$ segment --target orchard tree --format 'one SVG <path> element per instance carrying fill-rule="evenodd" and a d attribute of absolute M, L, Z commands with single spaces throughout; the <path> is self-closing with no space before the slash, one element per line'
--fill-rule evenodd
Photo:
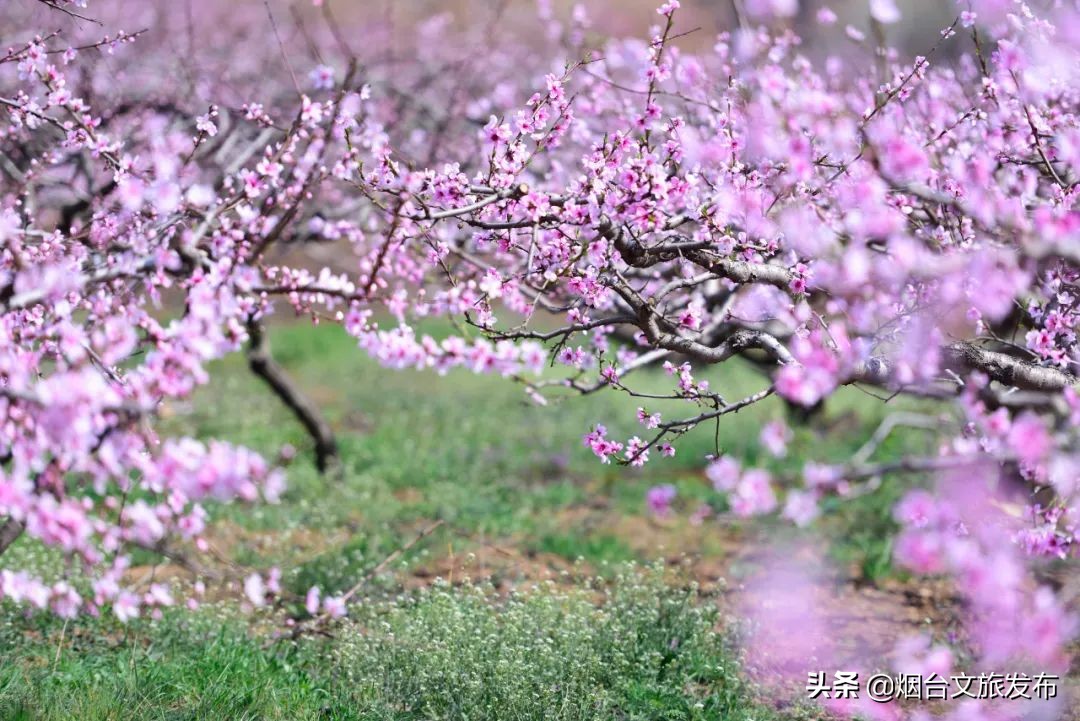
<path fill-rule="evenodd" d="M 300 75 L 285 56 L 281 77 L 266 77 L 265 68 L 282 64 L 277 19 L 260 6 L 103 7 L 95 20 L 79 3 L 23 2 L 5 5 L 4 28 L 21 28 L 21 36 L 0 59 L 3 169 L 0 211 L 2 333 L 0 554 L 24 533 L 69 555 L 82 582 L 45 583 L 24 572 L 3 570 L 2 597 L 66 615 L 109 607 L 123 620 L 173 600 L 164 585 L 138 595 L 122 583 L 131 548 L 150 549 L 205 575 L 197 556 L 206 550 L 204 501 L 276 501 L 284 478 L 254 453 L 227 443 L 158 438 L 152 422 L 169 400 L 183 398 L 207 381 L 206 362 L 239 350 L 313 434 L 320 469 L 334 462 L 335 440 L 317 411 L 272 359 L 261 324 L 278 304 L 319 320 L 339 322 L 389 364 L 400 358 L 400 331 L 389 334 L 370 319 L 373 309 L 391 309 L 402 321 L 436 270 L 428 245 L 405 237 L 404 196 L 390 213 L 374 199 L 375 185 L 389 189 L 401 174 L 391 153 L 391 125 L 399 128 L 395 152 L 422 167 L 452 141 L 461 156 L 483 149 L 473 120 L 499 98 L 510 104 L 515 86 L 506 85 L 485 102 L 477 73 L 464 73 L 448 96 L 435 78 L 474 60 L 469 52 L 432 42 L 445 29 L 446 18 L 434 18 L 419 31 L 417 56 L 405 67 L 381 53 L 365 62 L 364 76 L 328 5 L 322 8 L 326 27 L 317 43 L 345 59 L 340 70 L 315 61 Z M 467 363 L 513 373 L 543 366 L 540 344 L 464 342 L 443 354 L 443 368 Z M 292 244 L 345 243 L 353 253 L 349 273 L 276 263 Z M 274 593 L 277 583 L 253 576 L 246 585 L 259 603 L 261 588 Z M 140 46 L 145 30 L 102 32 L 119 21 L 157 30 Z M 197 32 L 206 52 L 188 53 Z M 477 26 L 463 43 L 490 29 Z M 66 19 L 70 28 L 46 31 Z"/>
<path fill-rule="evenodd" d="M 735 27 L 697 54 L 685 50 L 678 0 L 663 3 L 645 40 L 597 39 L 583 6 L 564 24 L 541 2 L 539 50 L 503 31 L 513 10 L 500 5 L 459 33 L 438 17 L 420 26 L 412 48 L 395 47 L 377 27 L 363 44 L 326 0 L 279 17 L 267 2 L 220 9 L 210 2 L 117 9 L 110 3 L 16 0 L 2 10 L 10 48 L 0 60 L 0 399 L 1 551 L 24 532 L 75 560 L 70 578 L 50 584 L 13 570 L 1 571 L 0 596 L 65 615 L 110 610 L 124 619 L 173 600 L 165 587 L 137 595 L 122 583 L 129 551 L 140 546 L 196 564 L 209 500 L 274 500 L 282 488 L 281 474 L 245 448 L 156 436 L 154 419 L 163 405 L 206 382 L 206 362 L 238 350 L 312 431 L 321 465 L 333 463 L 333 434 L 269 355 L 262 324 L 277 309 L 343 325 L 363 350 L 388 367 L 497 373 L 515 380 L 539 403 L 553 385 L 581 393 L 622 392 L 640 399 L 638 436 L 614 438 L 601 423 L 582 431 L 585 445 L 605 464 L 663 463 L 687 432 L 775 396 L 807 414 L 847 386 L 887 403 L 906 395 L 941 404 L 930 454 L 876 462 L 876 445 L 905 419 L 894 415 L 852 462 L 837 465 L 810 458 L 798 478 L 746 467 L 717 447 L 706 474 L 737 516 L 779 513 L 800 525 L 812 522 L 826 497 L 850 498 L 885 482 L 911 488 L 897 507 L 896 562 L 917 573 L 952 575 L 964 599 L 972 649 L 985 668 L 1064 671 L 1075 620 L 1031 571 L 1042 559 L 1075 556 L 1080 511 L 1076 326 L 1080 315 L 1080 7 L 1068 1 L 962 0 L 926 55 L 908 58 L 885 42 L 900 14 L 891 0 L 869 0 L 870 34 L 848 25 L 833 57 L 815 58 L 795 33 L 797 0 L 743 0 Z M 350 249 L 349 268 L 312 271 L 281 249 L 326 242 Z M 761 369 L 760 389 L 732 398 L 721 365 L 738 360 Z M 440 342 L 416 332 L 417 320 L 449 316 L 463 331 Z M 782 455 L 790 430 L 778 419 L 761 429 L 763 446 Z M 345 601 L 311 592 L 307 609 L 320 617 L 345 613 Z M 671 377 L 667 393 L 643 389 L 636 372 L 657 365 Z M 277 591 L 275 574 L 249 577 L 246 590 L 258 604 Z M 966 718 L 1010 718 L 1012 707 L 961 706 Z M 681 401 L 687 412 L 668 418 L 650 408 L 660 399 Z M 836 13 L 803 8 L 800 20 L 832 27 Z M 658 511 L 672 503 L 670 488 L 649 494 Z M 949 650 L 927 647 L 920 658 L 940 660 Z"/>

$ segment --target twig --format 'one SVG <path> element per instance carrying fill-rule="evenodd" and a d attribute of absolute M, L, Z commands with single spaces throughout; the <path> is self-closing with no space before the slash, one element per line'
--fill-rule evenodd
<path fill-rule="evenodd" d="M 275 19 L 268 0 L 264 0 L 264 5 L 284 62 L 289 73 L 293 84 L 298 96 L 302 97 L 303 93 L 298 82 L 292 65 L 289 59 L 281 36 Z"/>
<path fill-rule="evenodd" d="M 58 4 L 55 0 L 37 0 L 41 3 L 52 9 L 63 13 L 75 19 L 86 21 L 100 26 L 103 23 L 93 18 L 82 15 Z"/>
<path fill-rule="evenodd" d="M 852 457 L 852 463 L 859 466 L 864 465 L 896 427 L 901 426 L 931 430 L 939 428 L 941 424 L 937 419 L 926 415 L 904 412 L 897 412 L 886 417 L 870 438 Z"/>
<path fill-rule="evenodd" d="M 59 663 L 66 635 L 66 631 L 70 619 L 65 618 L 64 624 L 63 624 L 59 641 L 53 664 L 53 673 L 55 673 Z"/>
<path fill-rule="evenodd" d="M 444 524 L 444 520 L 440 519 L 425 528 L 416 536 L 405 545 L 397 549 L 372 569 L 341 597 L 341 602 L 347 602 L 364 586 L 372 580 L 388 566 L 418 543 L 430 535 Z"/>

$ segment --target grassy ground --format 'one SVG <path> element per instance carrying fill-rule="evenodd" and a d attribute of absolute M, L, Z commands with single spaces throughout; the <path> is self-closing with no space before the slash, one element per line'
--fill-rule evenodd
<path fill-rule="evenodd" d="M 299 450 L 288 470 L 290 491 L 278 506 L 214 508 L 211 542 L 226 571 L 281 565 L 293 593 L 317 584 L 329 595 L 369 578 L 351 620 L 326 638 L 276 642 L 265 629 L 249 629 L 235 602 L 236 586 L 210 589 L 212 602 L 196 613 L 175 610 L 160 621 L 121 626 L 109 620 L 64 623 L 0 608 L 0 718 L 51 719 L 299 719 L 313 718 L 418 719 L 769 718 L 772 714 L 739 679 L 737 659 L 715 614 L 714 595 L 723 591 L 734 550 L 752 534 L 792 534 L 784 524 L 733 525 L 725 521 L 693 526 L 684 517 L 704 502 L 724 511 L 702 475 L 702 457 L 718 446 L 750 463 L 765 462 L 756 438 L 762 420 L 783 412 L 778 402 L 767 402 L 685 438 L 677 457 L 634 470 L 600 465 L 581 445 L 581 435 L 599 421 L 624 438 L 640 430 L 632 418 L 637 402 L 612 394 L 563 399 L 544 408 L 526 403 L 521 389 L 499 378 L 385 371 L 364 358 L 341 330 L 296 325 L 274 329 L 274 355 L 322 407 L 339 433 L 342 464 L 338 474 L 321 478 L 313 469 L 305 433 L 236 357 L 219 364 L 212 383 L 190 403 L 167 409 L 169 431 L 234 440 L 276 459 L 289 444 Z M 766 462 L 777 470 L 795 470 L 805 458 L 844 460 L 866 440 L 884 409 L 854 393 L 831 404 L 825 417 L 798 431 L 788 460 Z M 876 493 L 831 515 L 834 558 L 871 579 L 888 574 L 890 493 Z M 680 517 L 660 522 L 645 513 L 644 492 L 656 482 L 678 486 Z M 727 366 L 711 383 L 730 398 L 760 388 L 760 379 L 748 368 Z M 57 570 L 58 560 L 22 540 L 4 561 Z M 183 574 L 150 554 L 138 557 L 134 579 L 165 579 Z M 671 404 L 653 407 L 673 419 L 693 409 Z M 443 525 L 411 547 L 418 534 L 438 519 Z M 667 562 L 668 572 L 642 570 L 657 558 Z M 658 388 L 671 381 L 657 373 L 646 380 Z"/>
<path fill-rule="evenodd" d="M 753 701 L 720 634 L 715 631 L 715 612 L 700 604 L 693 590 L 679 590 L 661 582 L 658 575 L 631 570 L 618 580 L 597 582 L 596 590 L 549 587 L 501 598 L 489 587 L 436 584 L 405 599 L 387 599 L 359 605 L 350 621 L 334 629 L 334 638 L 276 644 L 244 630 L 243 621 L 224 608 L 207 609 L 197 614 L 174 612 L 157 623 L 137 622 L 124 629 L 111 622 L 61 624 L 50 619 L 9 620 L 0 630 L 6 653 L 0 672 L 0 717 L 19 719 L 607 719 L 762 719 L 775 715 Z"/>

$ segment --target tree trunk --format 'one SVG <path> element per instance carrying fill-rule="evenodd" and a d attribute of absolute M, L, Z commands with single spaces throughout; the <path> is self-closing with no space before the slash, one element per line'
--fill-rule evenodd
<path fill-rule="evenodd" d="M 320 473 L 325 473 L 331 464 L 337 460 L 338 452 L 336 440 L 332 430 L 315 404 L 296 386 L 283 369 L 272 357 L 265 330 L 257 320 L 249 320 L 247 327 L 250 339 L 247 354 L 249 366 L 253 373 L 265 381 L 272 390 L 293 413 L 302 424 L 315 442 L 316 464 Z"/>
<path fill-rule="evenodd" d="M 0 527 L 0 556 L 20 537 L 24 530 L 24 526 L 21 522 L 17 521 L 12 518 L 8 518 Z"/>

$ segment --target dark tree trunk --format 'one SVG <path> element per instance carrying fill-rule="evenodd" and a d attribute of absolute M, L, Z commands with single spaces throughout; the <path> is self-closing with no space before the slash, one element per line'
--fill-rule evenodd
<path fill-rule="evenodd" d="M 247 325 L 250 339 L 247 354 L 249 366 L 253 373 L 265 381 L 282 402 L 293 412 L 315 442 L 316 464 L 320 473 L 324 473 L 337 460 L 338 450 L 334 433 L 315 404 L 298 388 L 272 356 L 265 330 L 258 321 L 250 320 Z"/>
<path fill-rule="evenodd" d="M 0 527 L 0 556 L 20 537 L 24 530 L 24 525 L 20 522 L 9 517 Z"/>

